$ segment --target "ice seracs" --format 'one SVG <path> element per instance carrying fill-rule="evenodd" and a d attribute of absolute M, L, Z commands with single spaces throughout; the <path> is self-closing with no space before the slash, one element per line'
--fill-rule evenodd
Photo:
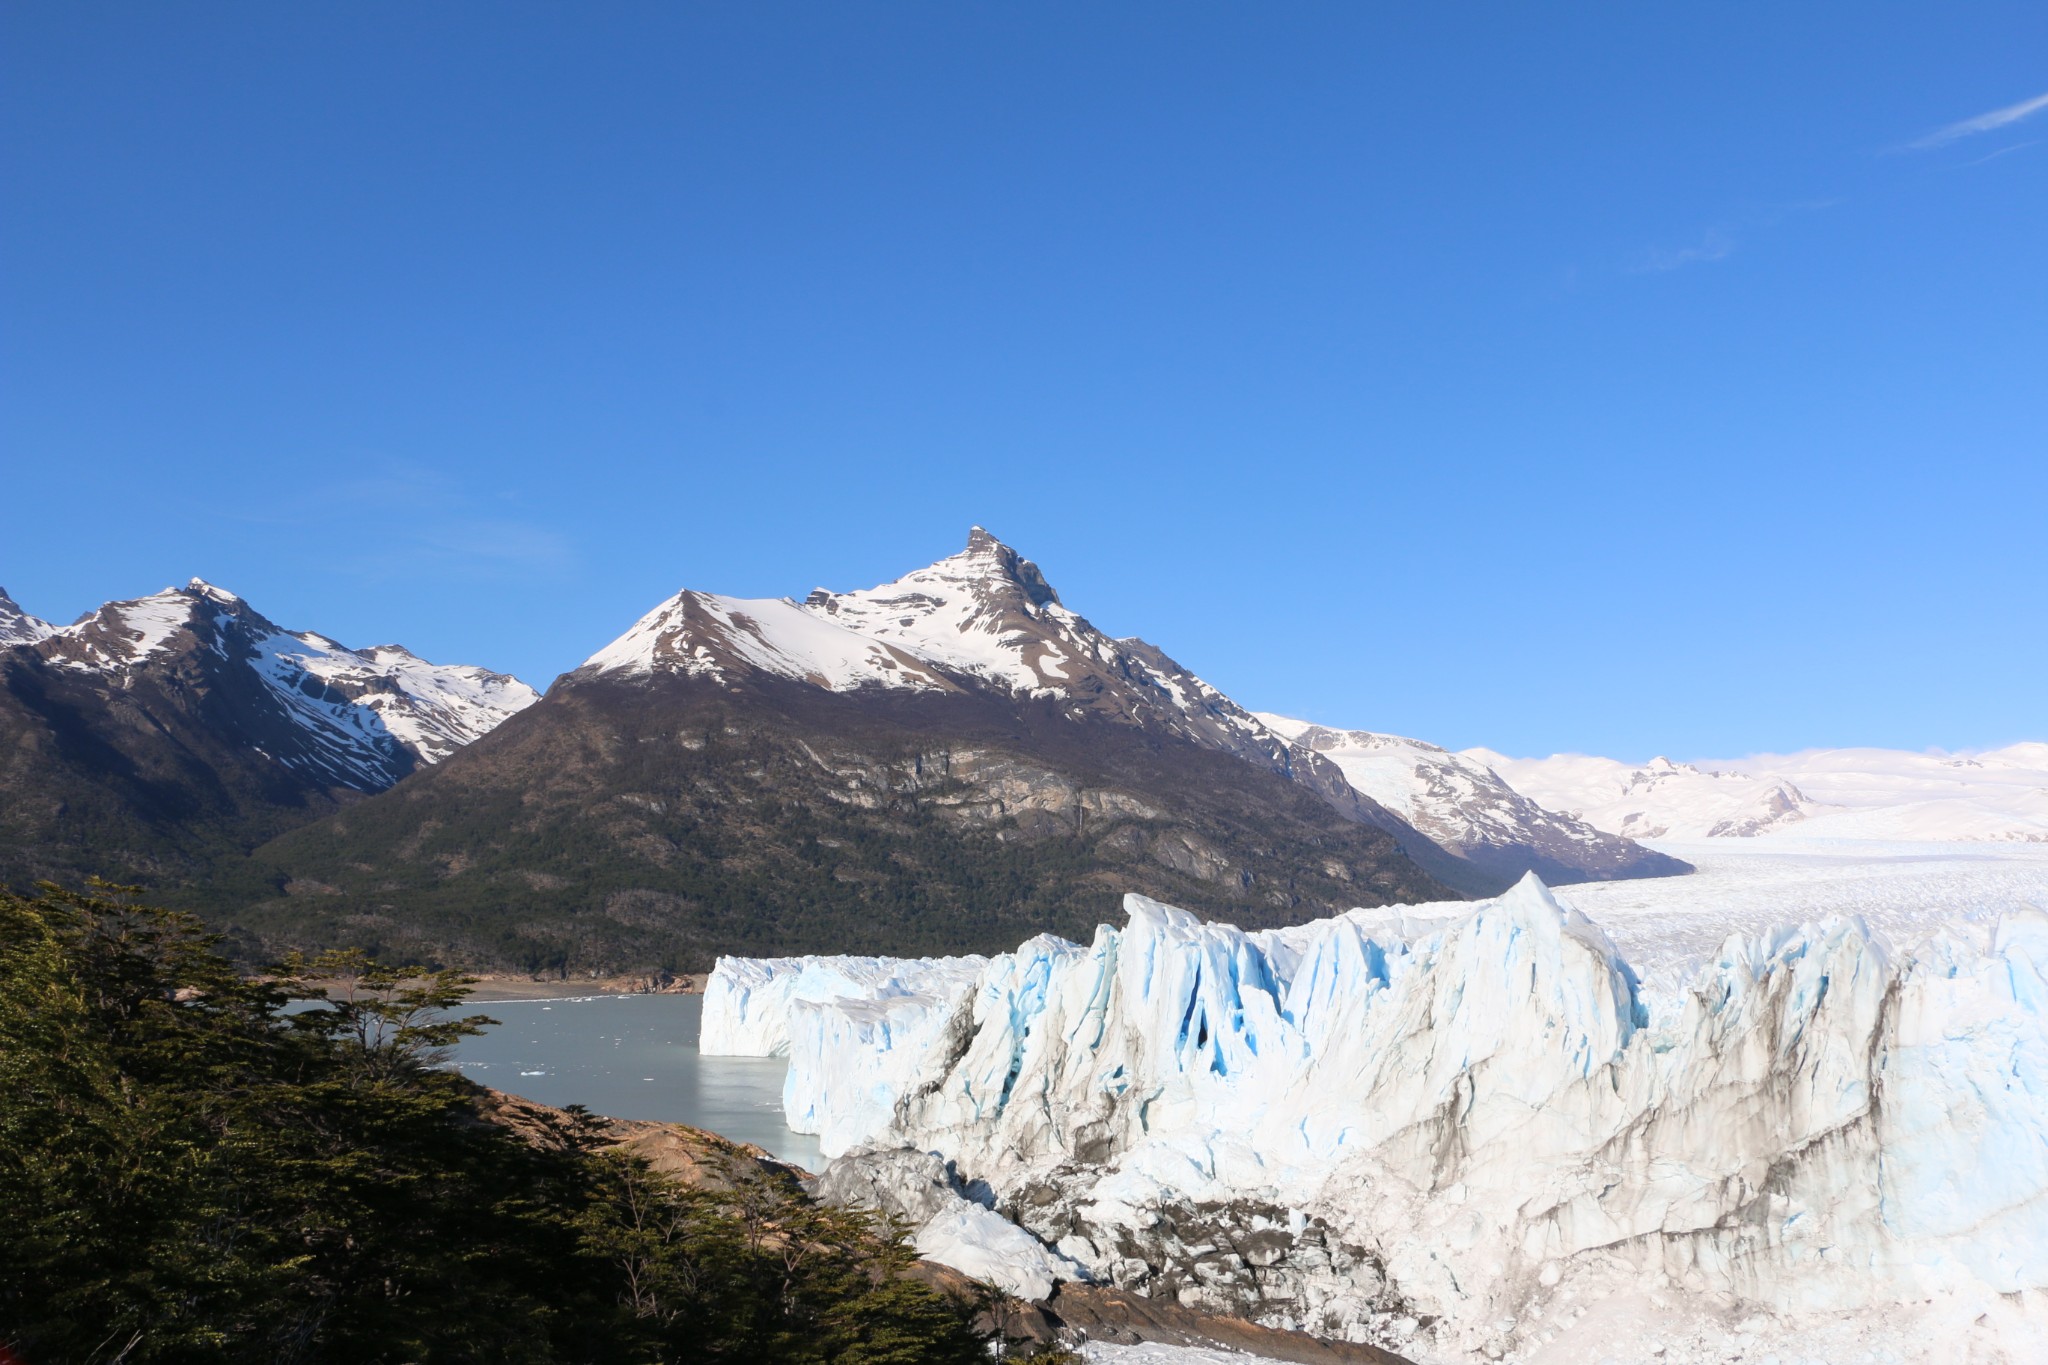
<path fill-rule="evenodd" d="M 705 1055 L 790 1057 L 783 1107 L 796 1131 L 824 1133 L 829 1127 L 832 1143 L 855 1142 L 885 1122 L 904 1083 L 903 1068 L 918 1064 L 962 992 L 971 986 L 987 963 L 981 956 L 928 959 L 829 957 L 766 959 L 720 958 L 705 990 L 699 1047 Z"/>
<path fill-rule="evenodd" d="M 791 1093 L 791 1115 L 855 1167 L 903 1150 L 937 1155 L 958 1182 L 985 1182 L 999 1209 L 1091 1274 L 1198 1306 L 1371 1336 L 1430 1321 L 1429 1339 L 1447 1351 L 1536 1345 L 1543 1303 L 1562 1285 L 1659 1283 L 1704 1302 L 1716 1294 L 1785 1313 L 2048 1289 L 2048 915 L 2026 910 L 1900 952 L 1848 917 L 1729 937 L 1664 1013 L 1652 1018 L 1630 967 L 1605 934 L 1531 878 L 1490 902 L 1349 914 L 1286 930 L 1246 933 L 1137 897 L 1086 946 L 1041 938 L 947 980 L 873 1061 L 885 999 L 826 993 L 790 1006 Z"/>

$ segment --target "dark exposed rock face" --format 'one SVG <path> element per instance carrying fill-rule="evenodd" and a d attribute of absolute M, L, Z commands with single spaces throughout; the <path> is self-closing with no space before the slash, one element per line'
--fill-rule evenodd
<path fill-rule="evenodd" d="M 1089 1218 L 1085 1197 L 1076 1198 L 1065 1179 L 1026 1187 L 999 1205 L 1001 1211 L 1051 1245 L 1066 1243 L 1088 1260 L 1107 1260 L 1115 1287 L 1200 1312 L 1225 1314 L 1326 1335 L 1407 1329 L 1424 1324 L 1388 1283 L 1383 1262 L 1376 1250 L 1347 1243 L 1322 1218 L 1303 1218 L 1284 1207 L 1247 1199 L 1225 1203 L 1178 1200 L 1150 1208 L 1145 1226 L 1098 1225 Z"/>
<path fill-rule="evenodd" d="M 1065 715 L 1057 702 L 974 691 L 831 691 L 776 676 L 571 676 L 540 703 L 431 771 L 259 850 L 263 884 L 333 885 L 340 896 L 262 897 L 235 919 L 261 936 L 445 952 L 478 965 L 606 970 L 649 961 L 700 971 L 719 953 L 861 952 L 907 954 L 999 950 L 1040 931 L 1084 937 L 1133 889 L 1252 926 L 1299 922 L 1350 906 L 1447 897 L 1380 829 L 1344 818 L 1308 789 L 1232 756 L 1124 723 Z"/>
<path fill-rule="evenodd" d="M 259 685 L 197 637 L 118 676 L 69 665 L 48 646 L 0 651 L 0 880 L 20 886 L 41 878 L 69 879 L 91 873 L 163 886 L 199 875 L 212 864 L 356 799 L 362 791 L 327 772 L 295 769 L 272 754 L 291 751 L 291 730 Z M 412 756 L 394 746 L 380 752 L 394 780 L 413 767 Z"/>
<path fill-rule="evenodd" d="M 1066 1179 L 1030 1186 L 999 1206 L 984 1182 L 963 1180 L 949 1161 L 917 1149 L 867 1145 L 838 1156 L 808 1186 L 823 1203 L 885 1212 L 915 1229 L 964 1200 L 995 1208 L 1049 1245 L 1062 1243 L 1097 1263 L 1096 1245 L 1115 1255 L 1111 1283 L 1061 1283 L 1051 1297 L 1018 1316 L 1025 1334 L 1041 1340 L 1077 1333 L 1094 1340 L 1220 1347 L 1288 1361 L 1397 1365 L 1402 1358 L 1360 1336 L 1406 1336 L 1423 1325 L 1388 1287 L 1383 1268 L 1373 1252 L 1344 1243 L 1322 1219 L 1297 1217 L 1285 1208 L 1253 1201 L 1162 1204 L 1144 1229 L 1097 1227 L 1065 1192 Z M 1329 1295 L 1333 1282 L 1346 1286 L 1341 1303 Z"/>

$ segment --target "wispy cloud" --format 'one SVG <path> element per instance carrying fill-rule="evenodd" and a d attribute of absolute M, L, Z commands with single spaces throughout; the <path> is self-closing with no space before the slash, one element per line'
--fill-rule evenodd
<path fill-rule="evenodd" d="M 1907 150 L 1930 150 L 1969 136 L 1995 131 L 2019 122 L 2048 108 L 2048 92 L 2022 101 L 1944 126 L 1906 144 Z"/>
<path fill-rule="evenodd" d="M 498 519 L 437 519 L 410 529 L 404 538 L 415 562 L 431 564 L 481 578 L 551 573 L 570 567 L 575 559 L 569 540 L 555 531 L 526 522 Z"/>
<path fill-rule="evenodd" d="M 1696 243 L 1678 248 L 1650 248 L 1641 253 L 1628 271 L 1637 274 L 1668 272 L 1694 265 L 1723 260 L 1733 253 L 1737 244 L 1733 237 L 1719 229 L 1708 229 Z"/>
<path fill-rule="evenodd" d="M 2031 139 L 1994 150 L 1983 156 L 1961 163 L 1961 168 L 1967 168 L 1981 165 L 2004 156 L 2010 153 L 2027 148 L 2041 145 L 2043 139 Z"/>
<path fill-rule="evenodd" d="M 1676 247 L 1652 246 L 1638 253 L 1623 268 L 1627 274 L 1657 274 L 1722 261 L 1734 254 L 1742 238 L 1755 232 L 1776 227 L 1790 219 L 1832 208 L 1843 202 L 1839 197 L 1819 197 L 1753 208 L 1708 227 L 1693 241 Z"/>
<path fill-rule="evenodd" d="M 571 539 L 545 524 L 504 514 L 510 495 L 477 489 L 440 471 L 399 461 L 372 460 L 369 468 L 351 477 L 293 491 L 256 506 L 209 508 L 214 515 L 260 525 L 326 528 L 319 541 L 326 566 L 371 581 L 387 581 L 421 573 L 483 583 L 540 579 L 574 568 L 578 558 Z"/>

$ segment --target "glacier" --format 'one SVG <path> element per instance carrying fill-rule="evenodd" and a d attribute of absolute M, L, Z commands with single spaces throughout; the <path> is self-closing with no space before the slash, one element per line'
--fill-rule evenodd
<path fill-rule="evenodd" d="M 1138 896 L 1086 946 L 1042 936 L 994 958 L 721 960 L 705 999 L 705 1049 L 789 1055 L 785 1105 L 791 1127 L 819 1133 L 830 1183 L 865 1173 L 925 1217 L 918 1244 L 943 1261 L 952 1240 L 973 1249 L 971 1272 L 1024 1285 L 1085 1275 L 1202 1308 L 1459 1359 L 1536 1351 L 1570 1295 L 1642 1290 L 1790 1315 L 1943 1299 L 2002 1311 L 2048 1287 L 2048 914 L 2018 908 L 1987 925 L 1957 924 L 1906 953 L 1849 915 L 1730 936 L 1654 1016 L 1634 971 L 1603 930 L 1531 877 L 1493 901 L 1353 912 L 1289 929 L 1247 933 Z M 1002 1244 L 961 1207 L 998 1209 L 1035 1240 Z M 906 1152 L 942 1165 L 946 1188 L 916 1195 Z"/>
<path fill-rule="evenodd" d="M 895 959 L 851 956 L 765 959 L 720 958 L 705 988 L 698 1049 L 708 1056 L 789 1057 L 783 1099 L 786 1121 L 794 1131 L 819 1134 L 821 1150 L 834 1154 L 887 1124 L 902 1086 L 901 1069 L 907 1059 L 920 1057 L 947 1021 L 960 994 L 970 988 L 989 960 L 971 956 L 931 959 Z"/>

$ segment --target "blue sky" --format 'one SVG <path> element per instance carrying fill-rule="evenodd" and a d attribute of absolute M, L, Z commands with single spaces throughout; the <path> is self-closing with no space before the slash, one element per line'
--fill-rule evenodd
<path fill-rule="evenodd" d="M 0 10 L 0 451 L 7 502 L 0 579 L 28 609 L 58 619 L 197 574 L 238 590 L 283 624 L 550 679 L 681 585 L 762 596 L 868 585 L 954 550 L 978 521 L 1038 560 L 1069 602 L 1115 633 L 1144 634 L 1250 706 L 1512 752 L 1707 755 L 1847 744 L 1972 747 L 2048 735 L 2048 13 L 2040 4 L 1777 6 L 72 4 Z"/>

